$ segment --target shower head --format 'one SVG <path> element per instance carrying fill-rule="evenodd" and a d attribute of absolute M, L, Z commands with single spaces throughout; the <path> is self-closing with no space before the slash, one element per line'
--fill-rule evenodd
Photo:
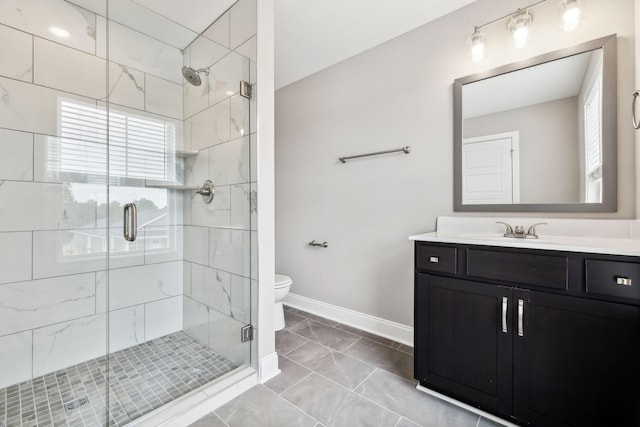
<path fill-rule="evenodd" d="M 199 75 L 201 72 L 208 76 L 209 72 L 208 69 L 203 68 L 196 70 L 190 67 L 184 66 L 182 68 L 182 73 L 187 82 L 195 86 L 201 86 L 201 79 Z"/>

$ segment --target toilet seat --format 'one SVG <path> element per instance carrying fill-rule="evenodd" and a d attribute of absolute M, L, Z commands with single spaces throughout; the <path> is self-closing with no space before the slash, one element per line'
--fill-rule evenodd
<path fill-rule="evenodd" d="M 280 288 L 288 286 L 292 284 L 292 280 L 289 276 L 279 274 L 275 274 L 275 280 L 274 282 L 275 288 Z"/>

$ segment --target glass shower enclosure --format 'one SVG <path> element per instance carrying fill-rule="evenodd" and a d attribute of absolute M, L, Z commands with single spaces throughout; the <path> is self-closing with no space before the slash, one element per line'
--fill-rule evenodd
<path fill-rule="evenodd" d="M 255 0 L 196 1 L 188 9 L 172 1 L 142 0 L 7 0 L 0 2 L 0 427 L 54 425 L 119 426 L 146 419 L 179 400 L 252 363 L 248 328 L 252 321 L 252 297 L 256 290 L 255 164 L 256 136 L 255 111 Z"/>

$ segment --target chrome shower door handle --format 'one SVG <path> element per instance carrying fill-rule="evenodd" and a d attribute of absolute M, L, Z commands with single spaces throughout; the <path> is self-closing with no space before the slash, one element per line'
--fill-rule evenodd
<path fill-rule="evenodd" d="M 124 206 L 124 230 L 123 228 L 124 239 L 128 241 L 135 241 L 137 237 L 137 208 L 135 203 L 129 203 Z"/>
<path fill-rule="evenodd" d="M 502 300 L 502 332 L 504 333 L 508 333 L 507 319 L 508 301 L 508 297 L 503 297 Z"/>
<path fill-rule="evenodd" d="M 640 94 L 640 91 L 636 91 L 633 93 L 632 108 L 632 122 L 633 126 L 636 130 L 640 129 L 640 123 L 636 118 L 636 107 L 637 99 Z"/>

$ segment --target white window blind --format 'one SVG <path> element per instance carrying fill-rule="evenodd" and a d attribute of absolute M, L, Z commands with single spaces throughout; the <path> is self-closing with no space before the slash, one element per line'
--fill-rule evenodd
<path fill-rule="evenodd" d="M 56 140 L 51 137 L 48 149 L 47 166 L 50 171 L 84 174 L 88 176 L 104 177 L 107 173 L 107 140 L 109 144 L 109 176 L 114 177 L 150 179 L 172 181 L 176 179 L 175 159 L 169 157 L 169 153 L 175 153 L 176 130 L 173 123 L 154 118 L 109 108 L 108 139 L 107 138 L 107 120 L 106 111 L 93 105 L 79 103 L 75 101 L 61 100 L 60 105 L 60 138 Z"/>

